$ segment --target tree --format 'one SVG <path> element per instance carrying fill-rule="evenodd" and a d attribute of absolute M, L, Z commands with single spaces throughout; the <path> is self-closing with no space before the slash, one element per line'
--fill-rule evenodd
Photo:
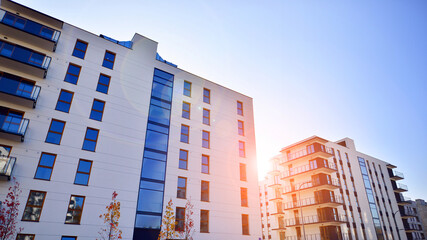
<path fill-rule="evenodd" d="M 118 195 L 115 191 L 114 191 L 112 195 L 112 202 L 107 206 L 106 207 L 107 212 L 103 214 L 100 215 L 99 218 L 103 219 L 105 225 L 106 225 L 104 229 L 103 227 L 99 233 L 99 234 L 102 240 L 111 240 L 122 239 L 122 231 L 118 229 L 119 222 L 120 216 L 120 202 L 116 199 Z"/>
<path fill-rule="evenodd" d="M 15 235 L 23 230 L 22 228 L 17 228 L 17 222 L 19 202 L 19 196 L 22 192 L 19 182 L 17 182 L 15 177 L 13 177 L 13 185 L 8 189 L 8 193 L 5 200 L 2 203 L 0 207 L 0 240 L 14 239 Z"/>
<path fill-rule="evenodd" d="M 191 198 L 189 198 L 186 203 L 185 208 L 185 215 L 184 230 L 182 233 L 183 236 L 182 237 L 187 240 L 191 240 L 193 239 L 192 236 L 194 232 L 194 222 L 193 217 L 194 211 L 193 213 L 194 204 L 191 203 Z"/>
<path fill-rule="evenodd" d="M 161 230 L 159 235 L 158 240 L 171 239 L 177 237 L 177 233 L 175 231 L 175 216 L 173 208 L 173 204 L 172 199 L 170 199 L 167 206 L 166 205 L 166 210 L 163 216 L 161 227 Z"/>

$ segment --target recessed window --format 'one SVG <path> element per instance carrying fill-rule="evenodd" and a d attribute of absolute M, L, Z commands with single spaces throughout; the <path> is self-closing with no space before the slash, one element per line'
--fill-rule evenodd
<path fill-rule="evenodd" d="M 59 96 L 55 110 L 61 111 L 64 112 L 69 113 L 70 108 L 74 93 L 69 91 L 65 90 L 62 89 L 59 95 Z"/>
<path fill-rule="evenodd" d="M 206 109 L 203 109 L 203 124 L 210 125 L 210 110 Z"/>
<path fill-rule="evenodd" d="M 187 125 L 182 124 L 181 127 L 181 132 L 180 141 L 185 143 L 189 143 L 189 126 Z"/>
<path fill-rule="evenodd" d="M 207 201 L 205 202 L 209 201 L 209 182 L 207 181 L 201 181 L 201 201 Z"/>
<path fill-rule="evenodd" d="M 62 235 L 61 240 L 77 240 L 77 237 L 75 236 L 63 236 Z"/>
<path fill-rule="evenodd" d="M 88 184 L 89 179 L 92 165 L 92 161 L 80 159 L 79 162 L 75 178 L 74 184 L 87 186 Z"/>
<path fill-rule="evenodd" d="M 60 120 L 52 119 L 51 123 L 45 142 L 50 143 L 57 144 L 59 145 L 61 141 L 63 132 L 65 127 L 65 122 Z"/>
<path fill-rule="evenodd" d="M 72 55 L 79 58 L 84 59 L 85 55 L 88 45 L 88 43 L 78 39 L 76 42 Z"/>
<path fill-rule="evenodd" d="M 84 150 L 92 151 L 94 152 L 96 147 L 99 131 L 99 130 L 91 128 L 87 128 L 82 148 Z"/>
<path fill-rule="evenodd" d="M 107 50 L 105 53 L 105 54 L 102 66 L 110 69 L 113 69 L 114 64 L 115 60 L 116 54 Z"/>
<path fill-rule="evenodd" d="M 190 103 L 184 102 L 183 101 L 182 110 L 182 117 L 188 119 L 190 119 Z"/>
<path fill-rule="evenodd" d="M 90 119 L 97 120 L 97 121 L 101 121 L 103 116 L 104 106 L 105 108 L 105 102 L 97 99 L 94 99 L 90 115 Z"/>
<path fill-rule="evenodd" d="M 107 94 L 109 89 L 109 86 L 111 78 L 110 76 L 102 74 L 100 74 L 97 86 L 96 91 Z"/>
<path fill-rule="evenodd" d="M 242 136 L 244 136 L 244 122 L 239 120 L 238 121 L 238 134 Z"/>
<path fill-rule="evenodd" d="M 35 234 L 18 234 L 16 238 L 16 240 L 34 240 L 35 238 Z"/>
<path fill-rule="evenodd" d="M 31 190 L 27 201 L 25 209 L 23 214 L 22 221 L 39 221 L 44 203 L 45 198 L 46 196 L 46 192 L 42 191 L 35 191 Z"/>
<path fill-rule="evenodd" d="M 203 102 L 210 104 L 210 90 L 205 88 L 204 87 L 203 94 Z"/>
<path fill-rule="evenodd" d="M 35 175 L 34 179 L 50 180 L 54 165 L 56 157 L 56 154 L 54 154 L 42 152 L 41 155 L 37 169 Z"/>
<path fill-rule="evenodd" d="M 243 103 L 239 101 L 237 101 L 237 114 L 243 116 Z"/>
<path fill-rule="evenodd" d="M 176 207 L 176 216 L 175 231 L 181 232 L 184 231 L 185 219 L 185 208 L 180 207 Z"/>
<path fill-rule="evenodd" d="M 247 188 L 243 188 L 242 186 L 241 191 L 241 206 L 246 207 L 248 207 L 248 201 Z"/>
<path fill-rule="evenodd" d="M 187 178 L 183 177 L 178 177 L 177 194 L 177 198 L 186 199 L 186 194 L 187 182 Z"/>
<path fill-rule="evenodd" d="M 240 163 L 240 180 L 243 181 L 247 181 L 246 170 L 246 164 L 244 164 Z"/>
<path fill-rule="evenodd" d="M 203 233 L 208 233 L 209 231 L 209 211 L 207 210 L 201 210 L 200 213 L 200 232 Z"/>
<path fill-rule="evenodd" d="M 203 131 L 202 134 L 202 147 L 206 148 L 210 148 L 210 132 L 207 131 Z"/>
<path fill-rule="evenodd" d="M 191 97 L 191 91 L 192 83 L 187 81 L 184 81 L 184 87 L 183 94 L 186 96 Z"/>
<path fill-rule="evenodd" d="M 64 81 L 67 82 L 74 84 L 77 84 L 81 69 L 81 66 L 80 66 L 70 63 L 65 77 Z"/>
<path fill-rule="evenodd" d="M 207 155 L 202 155 L 202 163 L 201 172 L 204 173 L 209 174 L 209 169 L 210 171 L 209 166 L 210 168 L 209 162 L 209 158 L 211 158 Z"/>
<path fill-rule="evenodd" d="M 249 235 L 249 216 L 246 214 L 242 214 L 242 234 L 245 235 Z"/>
<path fill-rule="evenodd" d="M 83 196 L 71 195 L 70 200 L 68 207 L 68 210 L 66 216 L 65 223 L 68 224 L 80 224 L 82 213 L 84 205 L 85 197 Z"/>
<path fill-rule="evenodd" d="M 240 157 L 244 157 L 246 156 L 245 151 L 245 142 L 241 141 L 239 141 L 239 155 Z"/>
<path fill-rule="evenodd" d="M 182 150 L 181 148 L 179 156 L 179 169 L 182 169 L 187 170 L 188 164 L 188 151 L 186 150 Z"/>

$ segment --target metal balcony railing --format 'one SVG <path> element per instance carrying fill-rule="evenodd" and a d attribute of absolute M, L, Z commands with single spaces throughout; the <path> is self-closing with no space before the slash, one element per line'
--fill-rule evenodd
<path fill-rule="evenodd" d="M 0 176 L 4 176 L 8 178 L 9 181 L 16 161 L 16 158 L 15 157 L 11 157 L 0 155 Z"/>
<path fill-rule="evenodd" d="M 317 215 L 313 215 L 311 216 L 304 216 L 301 220 L 301 217 L 294 218 L 288 219 L 285 220 L 285 225 L 288 227 L 292 226 L 296 226 L 304 224 L 312 224 L 330 222 L 347 222 L 347 218 L 346 215 L 338 215 L 324 216 L 320 217 Z"/>
<path fill-rule="evenodd" d="M 282 177 L 283 178 L 284 178 L 296 175 L 307 172 L 317 169 L 323 168 L 327 168 L 333 170 L 337 170 L 336 166 L 333 162 L 329 163 L 325 166 L 326 165 L 311 165 L 309 164 L 297 167 L 291 168 L 290 170 L 283 172 Z"/>
<path fill-rule="evenodd" d="M 283 188 L 283 192 L 286 193 L 302 190 L 309 188 L 325 185 L 329 185 L 337 187 L 340 187 L 340 183 L 338 179 L 330 179 L 332 180 L 327 180 L 321 181 L 323 180 L 315 181 L 310 181 L 299 183 L 294 183 L 294 184 L 290 186 L 286 186 Z M 299 188 L 294 187 L 296 186 L 299 186 Z"/>
<path fill-rule="evenodd" d="M 305 198 L 295 202 L 289 202 L 283 203 L 284 208 L 285 210 L 295 208 L 303 207 L 321 204 L 328 203 L 332 203 L 343 204 L 344 202 L 342 196 L 338 195 L 333 195 L 335 196 L 331 196 L 331 198 L 317 198 L 313 197 L 309 198 Z"/>
<path fill-rule="evenodd" d="M 292 160 L 306 156 L 317 152 L 323 152 L 328 153 L 332 155 L 333 155 L 333 151 L 332 148 L 327 147 L 323 147 L 319 150 L 315 151 L 313 150 L 309 152 L 306 147 L 303 149 L 292 153 L 288 153 L 287 155 L 287 159 L 283 159 L 284 162 L 292 161 Z"/>

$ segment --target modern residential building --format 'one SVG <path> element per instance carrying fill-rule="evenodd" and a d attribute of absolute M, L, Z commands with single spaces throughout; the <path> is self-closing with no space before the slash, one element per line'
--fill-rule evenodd
<path fill-rule="evenodd" d="M 0 199 L 4 200 L 14 177 L 20 184 L 21 190 L 18 226 L 24 228 L 18 239 L 35 240 L 92 240 L 98 238 L 98 232 L 104 225 L 99 216 L 110 202 L 112 194 L 116 190 L 121 206 L 120 228 L 123 232 L 123 239 L 157 239 L 163 211 L 171 198 L 176 212 L 177 231 L 183 224 L 187 199 L 194 203 L 195 239 L 257 239 L 261 237 L 252 98 L 180 69 L 157 54 L 157 42 L 135 33 L 131 41 L 121 42 L 102 35 L 98 36 L 13 1 L 2 0 L 0 12 L 0 173 Z"/>
<path fill-rule="evenodd" d="M 405 206 L 400 207 L 401 213 L 404 223 L 405 229 L 407 233 L 407 237 L 409 240 L 416 239 L 416 240 L 421 239 L 425 239 L 425 235 L 423 229 L 423 223 L 421 218 L 419 217 L 423 214 L 423 210 L 418 211 L 418 206 L 417 208 L 418 203 L 421 203 L 420 206 L 421 205 L 423 200 L 418 199 L 415 201 L 410 201 L 410 204 Z"/>
<path fill-rule="evenodd" d="M 266 193 L 261 192 L 261 201 L 267 195 L 269 208 L 261 208 L 262 222 L 266 222 L 265 215 L 273 216 L 270 221 L 272 231 L 271 237 L 264 234 L 263 239 L 292 240 L 303 239 L 310 240 L 325 239 L 332 240 L 355 239 L 377 240 L 390 239 L 407 240 L 412 230 L 406 221 L 403 208 L 411 202 L 401 193 L 407 191 L 407 187 L 401 184 L 396 184 L 397 180 L 403 179 L 403 174 L 393 170 L 394 165 L 357 151 L 353 140 L 348 138 L 333 142 L 314 136 L 281 149 L 280 154 L 271 159 L 271 170 L 263 184 L 267 185 Z"/>
<path fill-rule="evenodd" d="M 259 182 L 259 190 L 261 214 L 262 239 L 271 239 L 272 232 L 271 225 L 271 221 L 272 217 L 270 214 L 270 204 L 269 199 L 267 182 L 268 178 L 265 178 L 265 179 Z"/>

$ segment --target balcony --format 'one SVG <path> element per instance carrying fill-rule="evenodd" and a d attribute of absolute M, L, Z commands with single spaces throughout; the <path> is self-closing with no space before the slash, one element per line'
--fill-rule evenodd
<path fill-rule="evenodd" d="M 24 47 L 0 40 L 0 65 L 12 69 L 41 78 L 45 78 L 51 61 L 51 58 L 43 54 Z"/>
<path fill-rule="evenodd" d="M 417 224 L 408 223 L 404 222 L 404 226 L 405 232 L 409 233 L 412 232 L 423 231 L 421 225 Z"/>
<path fill-rule="evenodd" d="M 402 211 L 400 211 L 401 216 L 403 219 L 407 219 L 410 218 L 415 217 L 417 216 L 416 212 L 411 209 L 406 208 Z"/>
<path fill-rule="evenodd" d="M 41 87 L 34 84 L 34 82 L 11 74 L 0 72 L 0 98 L 16 103 L 21 104 L 25 104 L 30 102 L 33 108 L 35 108 L 40 91 Z"/>
<path fill-rule="evenodd" d="M 16 161 L 16 157 L 0 156 L 0 180 L 6 179 L 9 180 L 11 179 L 11 175 Z"/>
<path fill-rule="evenodd" d="M 399 192 L 397 193 L 404 192 L 408 191 L 408 189 L 407 185 L 399 183 L 400 184 L 395 185 L 397 184 L 393 184 L 393 188 L 394 192 Z"/>
<path fill-rule="evenodd" d="M 291 186 L 285 186 L 283 189 L 284 194 L 287 194 L 299 191 L 315 188 L 314 190 L 318 190 L 322 189 L 333 190 L 338 188 L 341 186 L 339 180 L 335 179 L 332 179 L 328 181 L 309 181 L 300 183 L 296 183 Z M 294 186 L 299 186 L 299 188 L 298 188 Z"/>
<path fill-rule="evenodd" d="M 316 198 L 314 197 L 302 199 L 300 201 L 292 202 L 288 202 L 284 203 L 284 210 L 289 210 L 297 208 L 308 207 L 314 206 L 319 207 L 336 207 L 344 204 L 344 202 L 341 195 L 335 195 L 330 198 Z"/>
<path fill-rule="evenodd" d="M 0 114 L 0 133 L 2 133 L 0 136 L 17 136 L 19 137 L 21 142 L 23 142 L 27 128 L 29 124 L 29 119 L 11 115 Z"/>
<path fill-rule="evenodd" d="M 324 158 L 328 158 L 334 156 L 333 149 L 325 146 L 321 144 L 313 143 L 315 144 L 310 145 L 303 149 L 292 153 L 288 153 L 285 160 L 284 158 L 281 163 L 282 165 L 286 165 L 291 162 L 294 161 L 300 160 L 302 161 L 312 159 L 318 157 Z"/>
<path fill-rule="evenodd" d="M 402 206 L 411 204 L 411 199 L 408 197 L 406 197 L 401 194 L 397 195 L 396 198 L 397 204 Z"/>
<path fill-rule="evenodd" d="M 275 169 L 271 170 L 267 173 L 274 176 L 279 175 L 280 175 L 280 171 L 278 169 Z"/>
<path fill-rule="evenodd" d="M 390 179 L 393 180 L 400 180 L 404 179 L 404 177 L 403 173 L 393 170 L 392 172 L 391 170 Z"/>
<path fill-rule="evenodd" d="M 310 216 L 304 216 L 302 222 L 301 217 L 293 218 L 285 220 L 285 223 L 286 227 L 295 227 L 300 226 L 303 224 L 305 225 L 322 224 L 322 226 L 338 226 L 344 223 L 348 222 L 347 217 L 344 215 L 338 215 L 324 216 L 320 217 L 317 215 L 314 215 Z"/>
<path fill-rule="evenodd" d="M 33 21 L 22 17 L 7 11 L 0 9 L 0 31 L 7 34 L 5 35 L 8 37 L 14 38 L 32 45 L 34 45 L 49 51 L 55 51 L 61 32 L 54 29 Z"/>
<path fill-rule="evenodd" d="M 305 236 L 305 240 L 322 240 L 326 239 L 325 237 L 321 238 L 323 237 L 319 234 L 306 234 Z M 302 240 L 304 239 L 304 235 L 300 235 L 302 236 L 288 236 L 284 239 L 287 240 Z M 343 233 L 341 236 L 336 236 L 338 237 L 333 239 L 340 240 L 347 240 L 351 239 L 348 235 Z"/>
<path fill-rule="evenodd" d="M 310 172 L 310 174 L 324 173 L 329 174 L 337 171 L 336 165 L 333 163 L 329 163 L 326 165 L 309 164 L 298 167 L 292 168 L 288 171 L 283 172 L 281 178 L 284 179 L 298 175 L 303 174 Z"/>

